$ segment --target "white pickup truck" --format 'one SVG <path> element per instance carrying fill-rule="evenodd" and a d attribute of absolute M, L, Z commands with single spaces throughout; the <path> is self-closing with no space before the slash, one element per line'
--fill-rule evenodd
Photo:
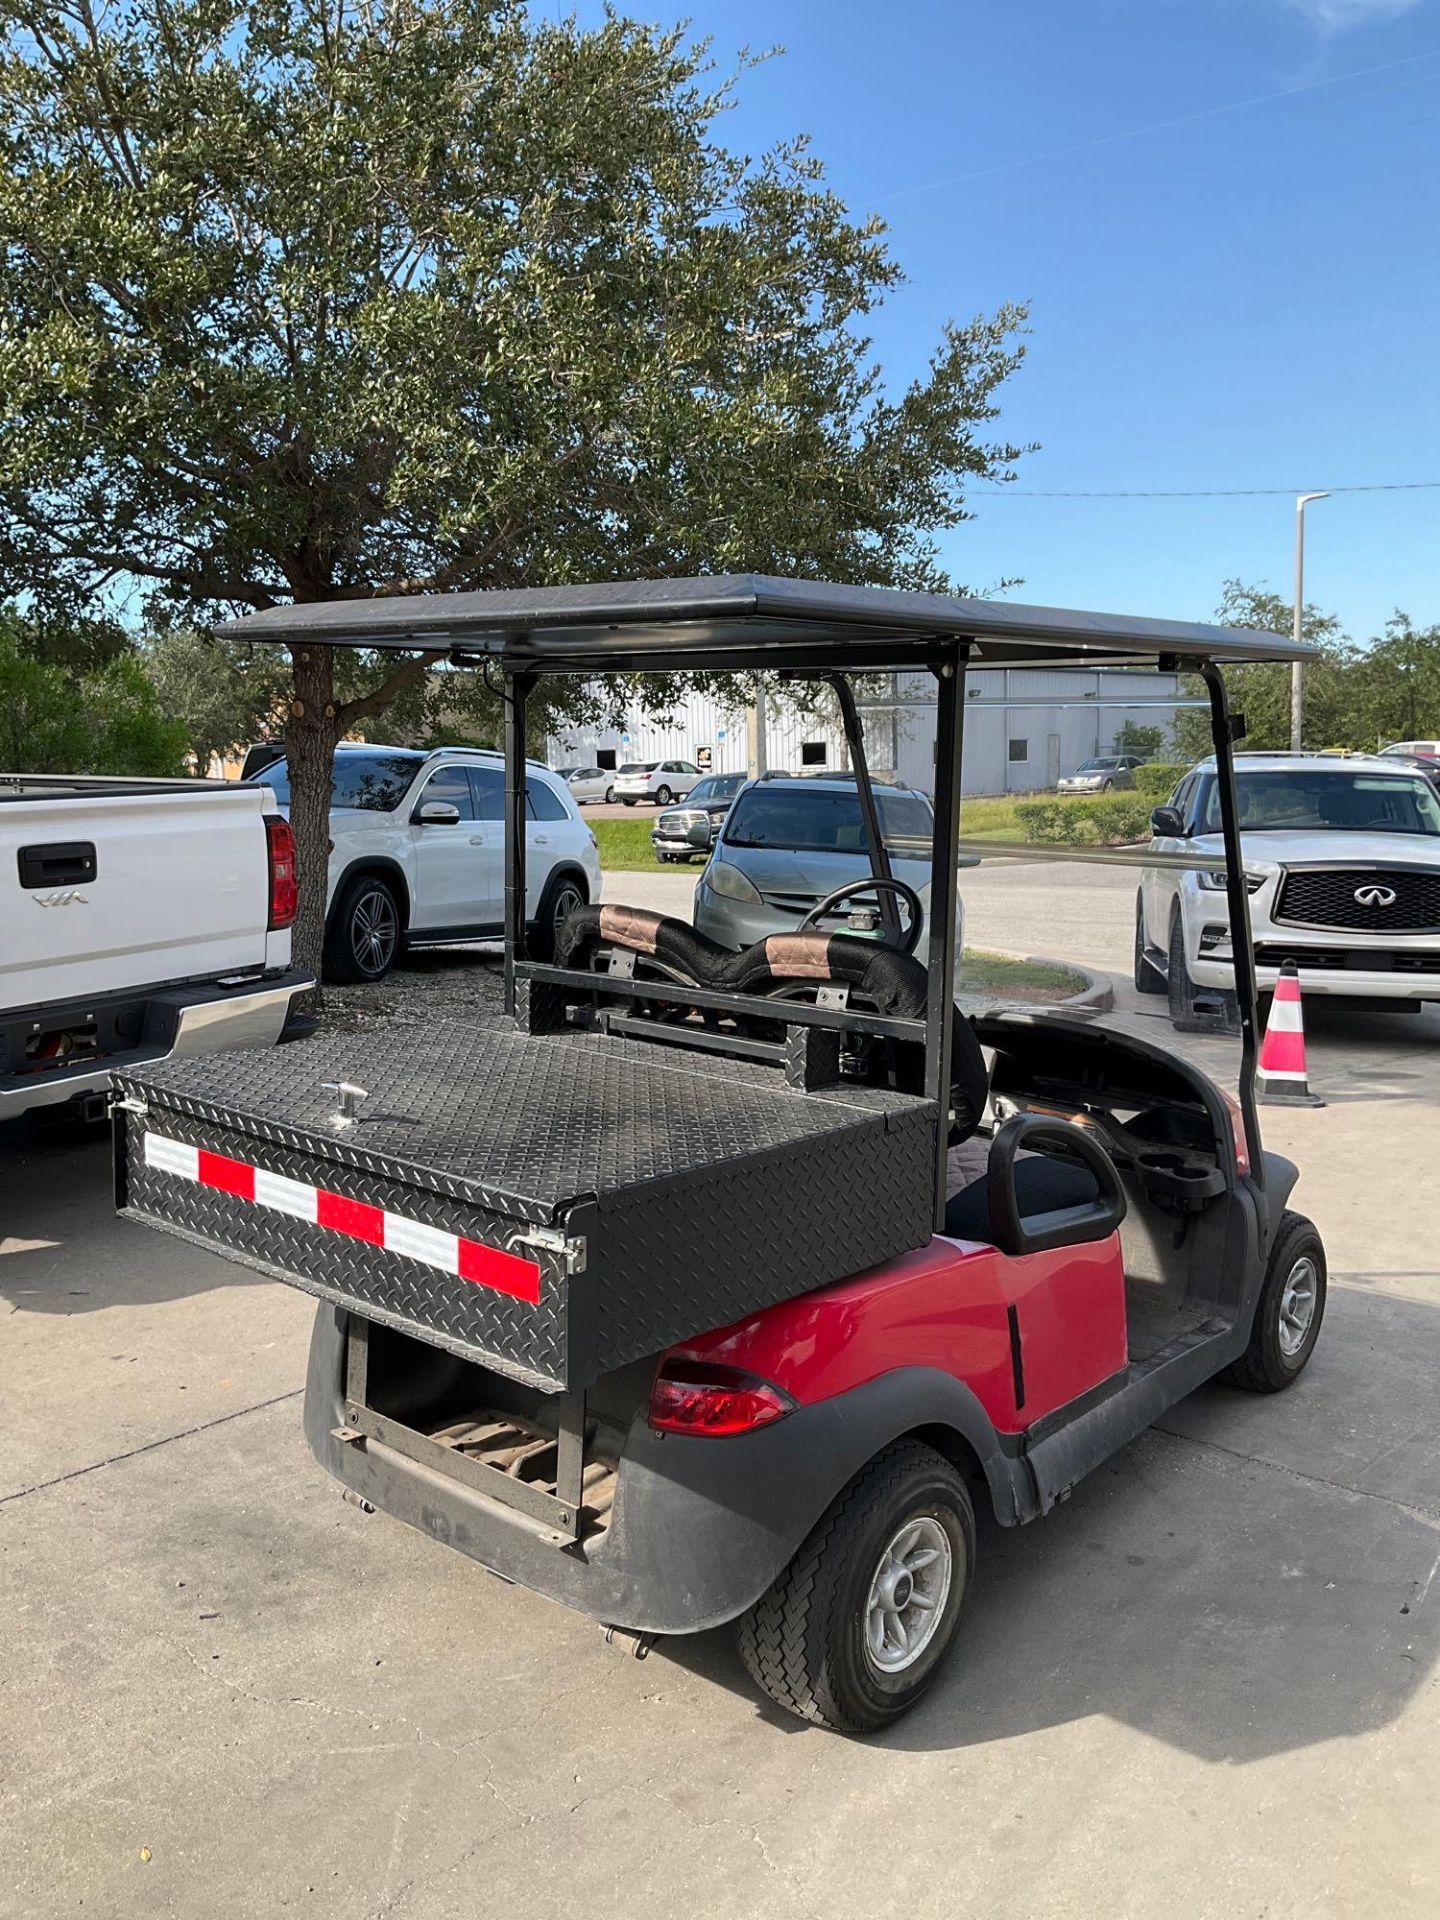
<path fill-rule="evenodd" d="M 128 780 L 83 776 L 0 775 L 0 1121 L 31 1108 L 73 1101 L 100 1111 L 114 1066 L 274 1042 L 279 1038 L 295 995 L 314 985 L 311 976 L 290 966 L 296 895 L 293 841 L 269 788 L 187 780 Z"/>

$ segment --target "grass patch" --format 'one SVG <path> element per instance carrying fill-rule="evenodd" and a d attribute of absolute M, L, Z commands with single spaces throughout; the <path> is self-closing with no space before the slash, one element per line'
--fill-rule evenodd
<path fill-rule="evenodd" d="M 608 871 L 662 870 L 650 839 L 655 817 L 653 809 L 639 819 L 599 818 L 587 822 L 596 837 L 602 868 Z"/>
<path fill-rule="evenodd" d="M 1080 992 L 1088 985 L 1088 977 L 1058 964 L 1014 958 L 968 947 L 963 952 L 958 985 L 961 992 L 990 992 L 1040 1001 L 1063 999 Z"/>
<path fill-rule="evenodd" d="M 1020 842 L 1026 837 L 1015 812 L 1017 801 L 1028 797 L 1023 795 L 968 797 L 962 799 L 960 829 L 962 841 L 967 838 Z"/>

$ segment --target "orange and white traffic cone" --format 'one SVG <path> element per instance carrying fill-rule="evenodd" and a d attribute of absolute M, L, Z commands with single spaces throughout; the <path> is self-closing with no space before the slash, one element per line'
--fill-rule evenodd
<path fill-rule="evenodd" d="M 1256 1093 L 1259 1103 L 1322 1107 L 1326 1103 L 1308 1089 L 1301 991 L 1296 963 L 1288 960 L 1281 967 L 1261 1045 L 1256 1076 Z"/>

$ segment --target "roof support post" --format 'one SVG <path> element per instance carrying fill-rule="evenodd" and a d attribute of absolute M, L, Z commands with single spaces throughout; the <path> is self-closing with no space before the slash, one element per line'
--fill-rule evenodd
<path fill-rule="evenodd" d="M 849 677 L 841 672 L 828 676 L 836 694 L 857 787 L 857 792 L 868 844 L 871 873 L 875 879 L 891 879 L 892 872 L 868 765 L 862 725 Z M 886 887 L 877 896 L 881 923 L 886 933 L 898 944 L 900 929 L 899 904 L 894 892 Z"/>
<path fill-rule="evenodd" d="M 1241 1031 L 1241 1061 L 1237 1088 L 1253 1180 L 1264 1185 L 1264 1163 L 1254 1084 L 1257 1049 L 1257 991 L 1234 766 L 1234 732 L 1223 675 L 1213 661 L 1204 660 L 1198 670 L 1208 692 L 1226 865 L 1227 893 L 1236 993 Z"/>
<path fill-rule="evenodd" d="M 504 838 L 504 1011 L 512 1018 L 516 1011 L 515 962 L 525 959 L 527 799 L 526 782 L 526 712 L 528 696 L 537 676 L 530 673 L 506 673 L 504 683 L 504 723 L 505 787 L 503 816 Z"/>
<path fill-rule="evenodd" d="M 956 643 L 951 658 L 933 670 L 937 681 L 937 744 L 927 961 L 928 975 L 925 1085 L 927 1096 L 936 1103 L 935 1230 L 943 1230 L 948 1183 L 952 1039 L 957 962 L 955 922 L 958 886 L 958 855 L 962 778 L 965 668 L 969 649 L 964 643 Z"/>

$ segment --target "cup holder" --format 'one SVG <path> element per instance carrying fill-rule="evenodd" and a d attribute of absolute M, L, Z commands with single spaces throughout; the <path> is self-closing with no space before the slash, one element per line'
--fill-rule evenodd
<path fill-rule="evenodd" d="M 1135 1172 L 1148 1197 L 1157 1204 L 1181 1211 L 1198 1211 L 1225 1190 L 1225 1177 L 1216 1165 L 1195 1155 L 1161 1149 L 1148 1149 L 1135 1154 Z"/>

